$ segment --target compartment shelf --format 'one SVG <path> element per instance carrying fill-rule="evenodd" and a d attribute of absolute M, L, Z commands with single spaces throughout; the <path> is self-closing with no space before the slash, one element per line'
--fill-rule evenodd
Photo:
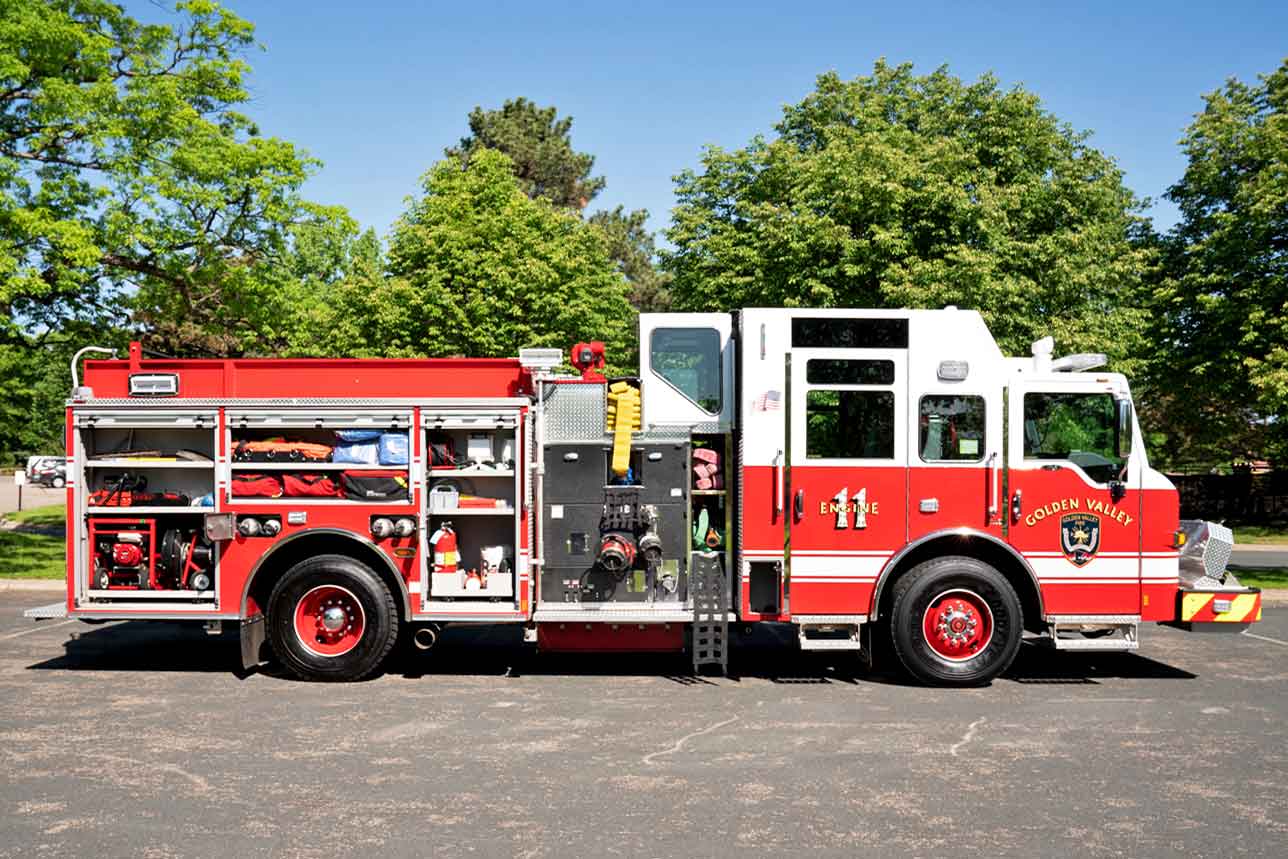
<path fill-rule="evenodd" d="M 274 498 L 254 496 L 234 496 L 224 503 L 224 507 L 256 505 L 284 506 L 291 505 L 326 505 L 333 506 L 356 505 L 381 506 L 412 506 L 411 497 L 382 500 L 338 498 L 334 497 L 300 496 L 283 496 Z"/>
<path fill-rule="evenodd" d="M 100 459 L 96 460 L 86 460 L 85 465 L 86 469 L 95 468 L 104 468 L 121 469 L 125 468 L 142 469 L 185 469 L 208 470 L 213 469 L 216 464 L 212 461 L 194 461 L 190 460 L 170 461 L 148 460 L 115 459 L 111 460 Z"/>
<path fill-rule="evenodd" d="M 86 515 L 108 515 L 124 518 L 160 514 L 185 514 L 212 513 L 216 512 L 215 508 L 210 506 L 125 506 L 121 507 L 86 507 Z"/>
<path fill-rule="evenodd" d="M 716 490 L 710 490 L 692 489 L 691 494 L 695 496 L 722 496 L 727 494 L 727 490 L 722 489 Z"/>
<path fill-rule="evenodd" d="M 411 467 L 407 465 L 372 465 L 352 463 L 318 462 L 299 461 L 291 462 L 250 462 L 240 461 L 231 463 L 231 468 L 235 470 L 250 471 L 341 471 L 350 470 L 399 471 L 406 472 Z"/>
<path fill-rule="evenodd" d="M 93 598 L 103 600 L 167 600 L 189 602 L 200 601 L 206 603 L 213 601 L 215 594 L 214 590 L 197 591 L 193 590 L 143 590 L 127 588 L 117 588 L 105 589 L 91 588 L 86 590 L 86 595 Z"/>
<path fill-rule="evenodd" d="M 512 516 L 517 512 L 515 508 L 458 508 L 448 511 L 429 511 L 428 515 L 432 517 L 481 516 Z"/>
<path fill-rule="evenodd" d="M 464 478 L 481 477 L 513 477 L 516 472 L 512 469 L 474 469 L 433 469 L 428 473 L 432 477 L 460 477 Z"/>

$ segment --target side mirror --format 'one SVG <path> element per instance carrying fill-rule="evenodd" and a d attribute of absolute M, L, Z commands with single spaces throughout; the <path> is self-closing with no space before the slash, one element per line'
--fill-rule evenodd
<path fill-rule="evenodd" d="M 1115 432 L 1115 449 L 1118 457 L 1125 460 L 1129 457 L 1132 449 L 1132 404 L 1130 400 L 1124 399 L 1115 400 L 1117 417 Z"/>

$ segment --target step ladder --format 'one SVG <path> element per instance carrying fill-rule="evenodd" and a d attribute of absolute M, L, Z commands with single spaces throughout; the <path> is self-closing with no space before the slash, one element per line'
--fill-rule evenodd
<path fill-rule="evenodd" d="M 689 591 L 693 606 L 692 651 L 695 673 L 702 673 L 704 667 L 718 665 L 720 674 L 726 674 L 728 666 L 728 652 L 730 589 L 721 554 L 710 552 L 694 552 L 692 556 L 689 584 Z"/>

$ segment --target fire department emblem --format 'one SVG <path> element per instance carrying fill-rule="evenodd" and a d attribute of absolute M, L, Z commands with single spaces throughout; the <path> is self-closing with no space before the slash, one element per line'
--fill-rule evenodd
<path fill-rule="evenodd" d="M 1089 513 L 1069 513 L 1061 517 L 1061 546 L 1065 557 L 1077 566 L 1081 567 L 1093 559 L 1100 546 L 1100 516 Z"/>

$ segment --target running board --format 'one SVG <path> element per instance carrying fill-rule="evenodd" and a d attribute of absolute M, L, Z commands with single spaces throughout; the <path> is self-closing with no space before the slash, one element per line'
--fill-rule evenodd
<path fill-rule="evenodd" d="M 535 609 L 532 620 L 537 623 L 620 623 L 643 624 L 690 623 L 694 621 L 694 612 L 685 608 L 666 609 L 596 608 L 560 608 L 547 607 Z M 737 619 L 730 611 L 726 616 L 726 620 L 731 622 Z"/>
<path fill-rule="evenodd" d="M 1139 647 L 1138 630 L 1139 624 L 1135 622 L 1099 623 L 1089 621 L 1082 623 L 1050 623 L 1050 638 L 1040 639 L 1041 643 L 1058 650 L 1112 652 L 1136 651 Z"/>
<path fill-rule="evenodd" d="M 58 619 L 67 617 L 67 609 L 65 601 L 42 606 L 34 607 L 25 610 L 22 615 L 26 618 L 39 620 L 46 619 Z"/>

